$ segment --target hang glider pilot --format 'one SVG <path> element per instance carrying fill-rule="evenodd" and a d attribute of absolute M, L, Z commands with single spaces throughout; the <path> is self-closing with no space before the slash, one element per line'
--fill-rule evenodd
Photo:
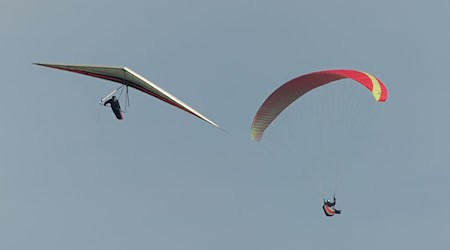
<path fill-rule="evenodd" d="M 121 108 L 119 102 L 119 100 L 115 97 L 117 96 L 112 96 L 112 98 L 108 100 L 104 103 L 104 107 L 105 106 L 108 104 L 110 104 L 111 108 L 117 119 L 122 120 L 123 118 L 122 111 L 121 113 Z"/>
<path fill-rule="evenodd" d="M 332 200 L 326 200 L 326 202 L 324 198 L 324 200 L 323 209 L 326 216 L 333 216 L 335 214 L 341 214 L 341 210 L 338 210 L 334 208 L 334 207 L 336 203 L 336 199 L 337 198 L 333 197 L 333 202 L 330 201 Z"/>

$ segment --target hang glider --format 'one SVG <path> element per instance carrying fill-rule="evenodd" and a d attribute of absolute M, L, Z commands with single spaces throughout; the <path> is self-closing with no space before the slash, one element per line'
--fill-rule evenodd
<path fill-rule="evenodd" d="M 71 65 L 53 64 L 35 63 L 35 65 L 43 66 L 56 69 L 82 74 L 115 82 L 127 87 L 131 87 L 157 98 L 191 114 L 218 128 L 220 128 L 217 124 L 207 118 L 194 109 L 189 106 L 155 84 L 126 67 L 117 67 L 86 65 Z"/>

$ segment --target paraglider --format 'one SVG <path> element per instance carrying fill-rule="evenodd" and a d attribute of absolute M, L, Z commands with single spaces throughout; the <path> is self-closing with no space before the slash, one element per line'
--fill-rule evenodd
<path fill-rule="evenodd" d="M 324 203 L 322 207 L 325 214 L 325 215 L 330 217 L 336 214 L 341 214 L 341 210 L 339 210 L 333 207 L 336 205 L 336 199 L 337 198 L 333 197 L 333 202 L 330 201 L 332 200 L 325 200 L 324 198 Z"/>
<path fill-rule="evenodd" d="M 348 78 L 353 80 L 359 83 L 365 87 L 370 91 L 377 102 L 382 102 L 386 101 L 388 92 L 385 86 L 379 79 L 372 75 L 364 72 L 353 70 L 324 70 L 303 75 L 291 80 L 280 87 L 271 94 L 264 102 L 259 109 L 254 118 L 251 128 L 251 136 L 253 141 L 259 141 L 267 127 L 271 124 L 282 111 L 301 96 L 318 87 L 341 79 Z"/>
<path fill-rule="evenodd" d="M 127 103 L 129 103 L 128 94 L 128 87 L 134 88 L 140 91 L 155 97 L 163 101 L 189 113 L 220 129 L 218 125 L 172 95 L 153 83 L 126 67 L 118 67 L 82 65 L 69 65 L 51 64 L 35 63 L 36 65 L 48 67 L 72 72 L 86 75 L 111 81 L 121 84 L 121 86 L 109 94 L 105 97 L 101 99 L 100 104 L 102 104 L 117 91 L 121 89 L 125 86 L 126 90 Z M 115 111 L 116 117 L 120 119 L 117 113 Z"/>
<path fill-rule="evenodd" d="M 342 69 L 344 70 L 327 70 L 309 73 L 293 79 L 284 84 L 277 89 L 266 99 L 257 112 L 253 120 L 251 127 L 251 137 L 253 141 L 260 141 L 265 131 L 268 127 L 278 116 L 282 112 L 292 103 L 310 91 L 321 86 L 346 78 L 351 79 L 365 87 L 370 91 L 377 102 L 382 102 L 386 101 L 388 93 L 386 88 L 382 82 L 373 75 L 359 71 Z M 326 216 L 333 216 L 342 212 L 335 208 L 336 200 L 334 197 L 333 201 L 324 199 L 322 208 Z"/>

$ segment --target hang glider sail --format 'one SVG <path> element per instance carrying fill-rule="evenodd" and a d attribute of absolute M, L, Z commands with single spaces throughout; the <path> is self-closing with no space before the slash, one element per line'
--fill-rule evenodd
<path fill-rule="evenodd" d="M 34 63 L 37 65 L 86 75 L 111 81 L 134 88 L 145 93 L 153 96 L 182 110 L 183 110 L 197 117 L 218 128 L 220 128 L 217 124 L 207 118 L 189 106 L 155 84 L 126 67 L 111 67 L 87 65 L 68 65 L 54 64 Z"/>
<path fill-rule="evenodd" d="M 268 97 L 259 109 L 254 118 L 251 128 L 251 136 L 253 141 L 259 141 L 267 127 L 272 123 L 280 113 L 292 103 L 305 94 L 314 89 L 323 85 L 331 83 L 338 80 L 347 78 L 353 80 L 367 88 L 372 94 L 376 102 L 382 102 L 386 101 L 388 93 L 386 88 L 382 82 L 379 79 L 372 75 L 364 72 L 353 70 L 324 70 L 303 75 L 289 81 L 281 86 Z"/>

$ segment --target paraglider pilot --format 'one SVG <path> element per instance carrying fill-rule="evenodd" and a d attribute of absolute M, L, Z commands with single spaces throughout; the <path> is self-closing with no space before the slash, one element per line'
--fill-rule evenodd
<path fill-rule="evenodd" d="M 111 106 L 111 108 L 117 119 L 122 120 L 123 118 L 119 101 L 115 96 L 112 96 L 112 98 L 105 102 L 104 105 L 105 107 L 108 104 L 112 105 Z"/>
<path fill-rule="evenodd" d="M 338 210 L 334 208 L 334 207 L 336 203 L 336 199 L 337 198 L 333 197 L 333 202 L 330 201 L 332 200 L 326 200 L 324 199 L 323 209 L 326 216 L 333 216 L 335 214 L 341 214 L 341 210 Z"/>

